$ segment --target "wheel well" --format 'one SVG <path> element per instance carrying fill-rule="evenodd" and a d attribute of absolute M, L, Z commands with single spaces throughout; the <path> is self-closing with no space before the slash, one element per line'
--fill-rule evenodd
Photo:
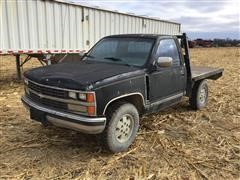
<path fill-rule="evenodd" d="M 109 104 L 107 106 L 105 111 L 104 112 L 105 115 L 106 113 L 110 107 L 114 104 L 118 102 L 127 102 L 133 104 L 137 109 L 140 115 L 143 112 L 144 108 L 144 101 L 142 96 L 138 94 L 133 94 L 135 95 L 132 95 L 120 98 L 113 101 Z"/>

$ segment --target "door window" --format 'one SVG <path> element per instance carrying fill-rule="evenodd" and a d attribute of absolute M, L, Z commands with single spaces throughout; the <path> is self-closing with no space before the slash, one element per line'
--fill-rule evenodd
<path fill-rule="evenodd" d="M 172 39 L 164 39 L 162 40 L 161 40 L 158 48 L 157 51 L 156 56 L 157 54 L 157 58 L 160 57 L 172 57 L 173 61 L 173 66 L 179 66 L 180 64 L 180 60 L 178 51 L 175 41 Z"/>

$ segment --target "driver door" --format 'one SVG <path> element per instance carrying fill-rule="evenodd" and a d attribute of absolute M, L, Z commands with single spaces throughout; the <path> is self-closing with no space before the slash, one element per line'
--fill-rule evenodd
<path fill-rule="evenodd" d="M 170 57 L 174 60 L 172 62 L 172 66 L 168 67 L 161 67 L 157 66 L 156 70 L 150 74 L 149 75 L 149 97 L 150 103 L 159 102 L 157 101 L 163 102 L 172 100 L 176 99 L 177 100 L 182 96 L 186 86 L 186 71 L 184 65 L 181 60 L 178 49 L 177 45 L 174 39 L 161 39 L 158 48 L 156 52 L 156 59 L 158 59 L 158 57 Z"/>

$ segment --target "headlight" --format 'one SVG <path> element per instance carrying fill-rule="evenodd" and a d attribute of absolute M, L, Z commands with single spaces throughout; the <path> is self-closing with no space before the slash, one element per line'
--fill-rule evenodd
<path fill-rule="evenodd" d="M 68 104 L 68 108 L 69 110 L 81 112 L 86 113 L 88 112 L 88 110 L 87 106 L 84 106 L 72 104 Z"/>
<path fill-rule="evenodd" d="M 92 103 L 93 102 L 95 101 L 95 98 L 93 93 L 87 93 L 89 92 L 83 93 L 79 93 L 71 91 L 68 92 L 68 97 L 73 98 L 71 99 L 76 99 Z"/>
<path fill-rule="evenodd" d="M 82 100 L 86 101 L 87 97 L 88 96 L 84 93 L 79 93 L 79 99 Z"/>
<path fill-rule="evenodd" d="M 91 116 L 95 116 L 96 114 L 96 105 L 95 103 L 96 99 L 94 92 L 77 92 L 69 91 L 68 93 L 68 97 L 75 100 L 75 103 L 73 104 L 70 102 L 68 105 L 68 109 L 72 111 L 83 113 L 85 115 Z M 76 100 L 80 102 L 78 103 L 76 103 Z"/>
<path fill-rule="evenodd" d="M 75 92 L 71 92 L 71 90 L 68 94 L 69 97 L 75 99 L 77 99 L 77 93 Z"/>

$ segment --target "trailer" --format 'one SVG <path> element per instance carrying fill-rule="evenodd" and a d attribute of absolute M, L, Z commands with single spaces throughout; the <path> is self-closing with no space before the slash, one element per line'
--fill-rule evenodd
<path fill-rule="evenodd" d="M 181 27 L 179 23 L 159 19 L 146 16 L 140 16 L 129 13 L 125 13 L 107 9 L 100 8 L 62 0 L 10 0 L 0 0 L 0 11 L 2 16 L 1 21 L 0 38 L 1 36 L 0 51 L 0 55 L 12 54 L 16 56 L 16 63 L 18 75 L 20 79 L 20 67 L 33 57 L 38 58 L 41 63 L 45 63 L 58 62 L 68 54 L 78 54 L 82 51 L 90 49 L 98 40 L 107 35 L 122 34 L 137 34 L 141 33 L 146 34 L 158 34 L 179 35 L 181 32 Z M 28 54 L 27 58 L 21 63 L 20 58 L 20 54 Z"/>

